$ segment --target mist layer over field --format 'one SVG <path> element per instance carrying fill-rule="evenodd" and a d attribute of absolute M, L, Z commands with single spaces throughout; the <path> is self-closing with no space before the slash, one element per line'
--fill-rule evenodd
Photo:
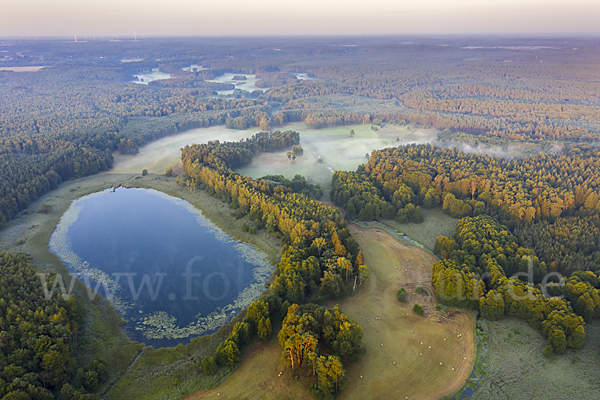
<path fill-rule="evenodd" d="M 334 170 L 354 171 L 360 165 L 369 161 L 366 155 L 375 150 L 414 143 L 431 143 L 437 138 L 437 130 L 431 129 L 416 130 L 405 126 L 386 125 L 376 131 L 372 130 L 370 124 L 340 126 L 315 130 L 306 128 L 306 123 L 295 123 L 286 125 L 285 130 L 295 130 L 300 132 L 301 145 L 305 152 L 292 163 L 287 157 L 287 151 L 272 153 L 264 153 L 254 158 L 251 165 L 238 170 L 239 173 L 253 178 L 258 178 L 266 175 L 277 174 L 290 178 L 297 174 L 303 175 L 310 181 L 324 185 L 329 185 Z M 355 136 L 350 136 L 351 129 L 355 131 Z"/>
<path fill-rule="evenodd" d="M 316 183 L 329 184 L 334 170 L 355 170 L 361 164 L 367 162 L 366 154 L 370 154 L 372 150 L 414 143 L 429 143 L 434 141 L 437 135 L 437 130 L 431 129 L 416 130 L 405 126 L 387 125 L 374 132 L 369 124 L 333 127 L 316 130 L 307 128 L 305 123 L 293 123 L 276 129 L 283 131 L 292 130 L 300 132 L 301 145 L 304 149 L 304 155 L 300 156 L 292 163 L 287 156 L 288 150 L 272 153 L 264 153 L 254 158 L 251 165 L 237 170 L 240 174 L 255 178 L 267 175 L 278 174 L 291 178 L 299 174 Z M 207 128 L 201 128 L 170 136 L 154 141 L 142 147 L 137 155 L 122 155 L 114 153 L 114 165 L 111 173 L 140 173 L 145 168 L 151 173 L 164 173 L 169 166 L 177 167 L 181 156 L 180 149 L 187 145 L 206 143 L 210 140 L 237 141 L 248 138 L 261 130 L 256 127 L 245 130 L 235 130 L 220 126 Z M 356 132 L 354 137 L 349 135 L 352 129 Z"/>
<path fill-rule="evenodd" d="M 122 155 L 117 152 L 113 153 L 114 159 L 114 165 L 111 172 L 116 173 L 140 173 L 143 169 L 147 169 L 151 173 L 164 173 L 169 166 L 174 166 L 181 160 L 181 154 L 180 149 L 188 145 L 206 143 L 211 140 L 230 141 L 238 141 L 242 139 L 248 138 L 261 130 L 258 128 L 253 128 L 246 130 L 234 130 L 228 129 L 223 126 L 194 129 L 186 132 L 166 137 L 152 142 L 141 148 L 138 154 L 134 155 Z"/>

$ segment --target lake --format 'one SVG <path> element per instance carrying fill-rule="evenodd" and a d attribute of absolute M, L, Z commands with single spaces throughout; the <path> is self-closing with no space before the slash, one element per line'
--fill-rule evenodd
<path fill-rule="evenodd" d="M 50 240 L 50 250 L 59 257 L 71 272 L 88 285 L 88 295 L 93 295 L 92 288 L 108 299 L 128 322 L 124 327 L 132 339 L 157 347 L 166 347 L 189 342 L 191 338 L 214 332 L 227 323 L 261 294 L 273 268 L 267 260 L 267 255 L 231 238 L 188 202 L 151 189 L 132 189 L 118 188 L 105 190 L 75 200 L 62 217 Z"/>

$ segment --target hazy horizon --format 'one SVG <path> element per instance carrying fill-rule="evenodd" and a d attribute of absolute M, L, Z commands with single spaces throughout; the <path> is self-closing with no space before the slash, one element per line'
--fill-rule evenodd
<path fill-rule="evenodd" d="M 375 0 L 367 3 L 356 0 L 333 0 L 329 1 L 307 0 L 301 3 L 283 3 L 272 0 L 256 0 L 251 3 L 240 0 L 232 0 L 226 3 L 204 3 L 190 0 L 173 0 L 168 3 L 157 0 L 109 0 L 83 3 L 72 0 L 56 0 L 52 2 L 41 0 L 1 0 L 0 37 L 57 36 L 139 36 L 305 36 L 412 35 L 521 35 L 544 36 L 600 35 L 600 3 L 596 0 L 490 0 L 484 3 L 476 0 L 437 0 L 409 1 Z"/>

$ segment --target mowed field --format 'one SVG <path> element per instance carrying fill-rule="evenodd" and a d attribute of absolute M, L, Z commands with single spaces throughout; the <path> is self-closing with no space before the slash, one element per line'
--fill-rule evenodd
<path fill-rule="evenodd" d="M 185 398 L 185 400 L 215 399 L 256 400 L 303 400 L 315 399 L 308 390 L 306 381 L 292 381 L 287 373 L 279 377 L 279 372 L 286 371 L 285 363 L 281 361 L 281 346 L 276 342 L 255 345 L 249 350 L 242 363 L 231 376 L 213 390 L 203 390 Z"/>
<path fill-rule="evenodd" d="M 355 225 L 349 225 L 350 233 L 360 243 L 366 263 L 371 269 L 369 281 L 357 289 L 360 293 L 343 301 L 341 305 L 343 311 L 362 326 L 364 331 L 363 345 L 367 350 L 359 362 L 349 366 L 347 372 L 347 385 L 339 395 L 340 399 L 436 399 L 451 393 L 463 385 L 471 371 L 474 354 L 473 335 L 474 319 L 471 314 L 456 310 L 449 310 L 445 313 L 435 311 L 436 302 L 431 285 L 431 266 L 437 260 L 433 256 L 418 248 L 401 244 L 388 233 L 378 229 L 362 229 Z M 252 347 L 240 367 L 215 389 L 198 392 L 186 399 L 295 399 L 312 398 L 308 391 L 308 381 L 291 381 L 287 372 L 280 378 L 277 373 L 286 370 L 281 358 L 281 347 L 275 342 Z M 407 303 L 403 304 L 396 299 L 396 292 L 401 287 L 405 287 L 409 293 Z M 425 307 L 425 317 L 420 317 L 413 313 L 412 307 L 415 302 Z M 414 290 L 417 286 L 424 286 L 424 294 L 416 294 Z"/>
<path fill-rule="evenodd" d="M 471 371 L 474 354 L 474 319 L 471 314 L 457 310 L 449 310 L 445 313 L 435 311 L 436 301 L 431 283 L 431 268 L 436 259 L 428 253 L 416 247 L 403 245 L 386 232 L 378 229 L 363 229 L 350 224 L 350 233 L 360 244 L 366 264 L 372 269 L 369 281 L 361 289 L 360 295 L 348 299 L 342 303 L 343 312 L 363 326 L 364 334 L 363 344 L 367 351 L 360 362 L 350 366 L 347 373 L 348 385 L 340 395 L 339 399 L 437 399 L 454 391 L 463 385 Z M 395 298 L 399 287 L 405 287 L 409 295 L 404 305 Z M 421 304 L 425 310 L 425 317 L 420 317 L 411 310 L 414 303 Z M 414 290 L 418 286 L 424 286 L 424 294 L 416 294 Z"/>

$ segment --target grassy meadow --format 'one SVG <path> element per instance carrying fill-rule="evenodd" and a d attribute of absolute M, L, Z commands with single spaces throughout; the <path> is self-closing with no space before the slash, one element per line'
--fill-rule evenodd
<path fill-rule="evenodd" d="M 257 399 L 266 400 L 293 400 L 314 399 L 307 389 L 309 381 L 306 377 L 294 382 L 290 377 L 285 364 L 281 359 L 281 348 L 278 342 L 271 342 L 254 345 L 247 353 L 243 361 L 232 375 L 215 388 L 197 392 L 190 396 L 184 400 L 214 399 L 251 400 Z M 279 376 L 281 371 L 285 371 L 283 375 Z"/>
<path fill-rule="evenodd" d="M 288 150 L 272 153 L 264 153 L 254 158 L 251 165 L 238 169 L 237 173 L 254 178 L 275 174 L 280 174 L 292 179 L 297 173 L 316 183 L 326 186 L 330 184 L 333 170 L 355 170 L 361 164 L 367 162 L 365 155 L 373 150 L 412 143 L 425 143 L 433 141 L 437 135 L 437 129 L 417 130 L 409 127 L 387 124 L 376 132 L 371 130 L 371 124 L 330 127 L 316 130 L 307 128 L 305 123 L 289 123 L 283 127 L 275 128 L 283 131 L 294 130 L 300 133 L 301 145 L 304 149 L 304 155 L 300 156 L 292 163 L 287 157 Z M 142 147 L 137 155 L 124 155 L 114 152 L 114 165 L 110 173 L 139 173 L 145 168 L 150 173 L 163 174 L 170 165 L 177 171 L 182 172 L 180 165 L 180 149 L 187 145 L 205 143 L 210 140 L 237 141 L 250 137 L 261 130 L 255 127 L 245 130 L 235 130 L 221 126 L 194 129 L 186 132 L 161 138 Z M 351 137 L 349 132 L 353 128 L 356 136 Z M 318 163 L 319 158 L 324 161 Z"/>
<path fill-rule="evenodd" d="M 368 282 L 359 289 L 360 293 L 341 303 L 343 311 L 362 326 L 365 334 L 363 344 L 367 351 L 359 362 L 350 366 L 347 372 L 348 385 L 340 395 L 340 399 L 404 398 L 415 399 L 436 399 L 452 392 L 462 386 L 471 371 L 474 355 L 473 338 L 474 317 L 465 311 L 449 310 L 445 313 L 434 310 L 437 304 L 431 284 L 431 266 L 437 259 L 419 248 L 402 244 L 386 232 L 376 229 L 362 229 L 351 224 L 350 231 L 354 238 L 359 241 L 365 260 L 371 271 Z M 396 293 L 400 287 L 405 287 L 408 293 L 407 302 L 403 304 L 396 299 Z M 411 310 L 414 303 L 422 305 L 425 310 L 425 317 L 420 317 Z M 423 285 L 424 293 L 418 295 L 414 289 Z"/>
<path fill-rule="evenodd" d="M 577 351 L 568 351 L 563 355 L 547 358 L 541 355 L 547 342 L 537 330 L 524 321 L 513 319 L 505 319 L 500 321 L 479 321 L 483 329 L 483 335 L 487 342 L 486 364 L 481 387 L 476 390 L 472 399 L 479 400 L 562 399 L 566 398 L 581 400 L 600 398 L 600 385 L 597 368 L 592 367 L 600 364 L 600 353 L 597 346 L 600 341 L 600 322 L 596 320 L 586 325 L 586 340 L 582 349 Z M 568 398 L 564 393 L 569 393 Z"/>
<path fill-rule="evenodd" d="M 241 168 L 236 172 L 253 178 L 257 178 L 271 174 L 281 174 L 290 179 L 297 174 L 302 175 L 316 183 L 326 186 L 330 184 L 333 171 L 338 170 L 354 171 L 360 165 L 369 161 L 365 154 L 370 154 L 372 150 L 380 149 L 413 143 L 430 143 L 437 137 L 437 130 L 432 129 L 422 130 L 415 130 L 407 126 L 400 126 L 388 124 L 376 131 L 371 130 L 371 124 L 341 126 L 329 127 L 321 129 L 308 129 L 304 123 L 296 122 L 277 129 L 284 130 L 294 130 L 300 132 L 300 144 L 305 152 L 292 163 L 286 156 L 287 151 L 272 153 L 264 153 L 254 158 L 251 165 Z M 352 129 L 356 132 L 354 137 L 349 135 Z"/>
<path fill-rule="evenodd" d="M 416 243 L 431 252 L 433 252 L 434 245 L 437 237 L 441 235 L 450 237 L 453 233 L 458 219 L 454 218 L 447 214 L 440 208 L 428 209 L 422 208 L 422 211 L 424 219 L 423 223 L 418 224 L 410 222 L 402 223 L 395 220 L 367 221 L 355 221 L 358 225 L 364 228 L 376 228 L 384 230 L 401 241 L 411 244 Z M 405 234 L 409 239 L 404 238 Z"/>
<path fill-rule="evenodd" d="M 248 138 L 261 130 L 258 128 L 253 128 L 246 130 L 236 130 L 228 129 L 224 126 L 193 129 L 179 134 L 167 136 L 147 144 L 139 149 L 139 153 L 135 155 L 122 155 L 117 152 L 113 152 L 114 164 L 110 173 L 118 174 L 131 173 L 141 173 L 143 169 L 147 169 L 149 173 L 164 174 L 169 165 L 175 167 L 180 164 L 181 156 L 180 149 L 188 145 L 206 143 L 211 140 L 230 141 L 237 141 Z"/>

